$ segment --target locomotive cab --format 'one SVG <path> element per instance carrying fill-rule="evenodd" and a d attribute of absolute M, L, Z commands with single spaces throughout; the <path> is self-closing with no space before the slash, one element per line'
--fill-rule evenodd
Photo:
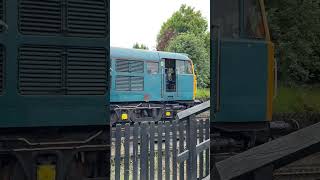
<path fill-rule="evenodd" d="M 272 102 L 274 91 L 274 76 L 275 72 L 274 65 L 274 51 L 273 44 L 270 39 L 269 31 L 267 21 L 263 0 L 216 0 L 213 2 L 212 37 L 212 71 L 212 78 L 214 87 L 211 92 L 217 96 L 212 97 L 213 106 L 216 110 L 216 122 L 262 122 L 271 120 L 272 112 Z"/>
<path fill-rule="evenodd" d="M 214 0 L 211 4 L 211 44 L 211 118 L 211 126 L 215 131 L 223 133 L 229 137 L 244 137 L 250 142 L 249 144 L 254 145 L 256 140 L 256 133 L 262 131 L 269 131 L 269 123 L 272 118 L 272 101 L 274 97 L 275 83 L 275 72 L 274 48 L 270 38 L 265 9 L 263 0 Z"/>
<path fill-rule="evenodd" d="M 164 59 L 165 69 L 164 74 L 165 78 L 165 93 L 167 94 L 167 98 L 173 98 L 179 89 L 176 88 L 178 87 L 180 88 L 180 93 L 179 91 L 178 94 L 191 93 L 189 92 L 193 91 L 193 95 L 192 97 L 193 101 L 195 99 L 196 91 L 196 77 L 193 64 L 191 60 L 186 60 L 168 59 Z M 184 80 L 189 82 L 187 84 L 183 84 Z M 184 86 L 189 86 L 193 88 L 187 88 Z M 194 83 L 190 84 L 191 80 Z"/>

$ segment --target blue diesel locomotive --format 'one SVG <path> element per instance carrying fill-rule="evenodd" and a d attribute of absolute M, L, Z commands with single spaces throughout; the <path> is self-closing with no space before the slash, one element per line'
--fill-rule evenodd
<path fill-rule="evenodd" d="M 184 54 L 175 53 L 150 51 L 134 49 L 116 48 L 111 48 L 111 88 L 110 92 L 111 114 L 111 119 L 112 123 L 121 122 L 135 122 L 152 120 L 157 122 L 161 119 L 172 119 L 178 111 L 193 106 L 196 92 L 196 78 L 192 61 Z"/>

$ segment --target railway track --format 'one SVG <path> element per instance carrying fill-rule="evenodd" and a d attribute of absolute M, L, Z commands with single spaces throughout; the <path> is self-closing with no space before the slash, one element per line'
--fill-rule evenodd
<path fill-rule="evenodd" d="M 280 170 L 275 172 L 274 175 L 274 180 L 319 180 L 320 178 L 320 166 L 298 166 L 294 167 L 287 167 L 283 168 Z"/>
<path fill-rule="evenodd" d="M 320 151 L 319 153 L 312 155 L 300 160 L 286 166 L 275 171 L 274 174 L 274 179 L 277 180 L 320 180 Z"/>
<path fill-rule="evenodd" d="M 282 168 L 275 170 L 273 176 L 273 180 L 320 180 L 320 151 L 319 153 L 312 155 L 300 160 L 286 166 Z M 213 156 L 216 162 L 226 159 L 236 154 L 237 153 L 220 153 Z"/>

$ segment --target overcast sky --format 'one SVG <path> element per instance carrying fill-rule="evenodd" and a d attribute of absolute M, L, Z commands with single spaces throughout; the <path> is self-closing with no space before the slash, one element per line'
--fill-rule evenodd
<path fill-rule="evenodd" d="M 111 12 L 110 23 L 111 36 L 110 40 L 112 45 L 110 46 L 131 48 L 135 42 L 142 43 L 148 46 L 150 50 L 154 50 L 156 45 L 156 37 L 162 25 L 173 13 L 179 9 L 182 4 L 186 4 L 190 6 L 195 7 L 196 10 L 200 10 L 202 14 L 209 22 L 210 14 L 210 0 L 111 0 Z"/>

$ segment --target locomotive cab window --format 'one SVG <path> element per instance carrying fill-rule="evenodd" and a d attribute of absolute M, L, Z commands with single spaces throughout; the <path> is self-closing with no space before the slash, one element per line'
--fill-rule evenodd
<path fill-rule="evenodd" d="M 222 34 L 223 37 L 232 38 L 239 38 L 240 29 L 239 16 L 239 1 L 231 0 L 224 0 L 222 1 L 215 1 L 214 8 L 214 20 L 215 24 L 220 25 L 221 30 Z"/>
<path fill-rule="evenodd" d="M 193 74 L 191 61 L 185 61 L 185 64 L 186 74 Z"/>
<path fill-rule="evenodd" d="M 244 3 L 244 35 L 249 38 L 257 38 L 261 39 L 265 37 L 265 29 L 262 16 L 261 8 L 258 0 L 245 0 Z"/>
<path fill-rule="evenodd" d="M 177 60 L 176 64 L 177 63 L 176 67 L 177 65 L 177 73 L 180 74 L 192 74 L 192 66 L 190 61 L 181 60 Z"/>
<path fill-rule="evenodd" d="M 166 91 L 169 92 L 176 92 L 176 61 L 173 59 L 165 59 L 165 69 L 166 85 Z"/>
<path fill-rule="evenodd" d="M 158 74 L 159 70 L 159 63 L 157 62 L 147 62 L 147 70 L 148 74 Z"/>

